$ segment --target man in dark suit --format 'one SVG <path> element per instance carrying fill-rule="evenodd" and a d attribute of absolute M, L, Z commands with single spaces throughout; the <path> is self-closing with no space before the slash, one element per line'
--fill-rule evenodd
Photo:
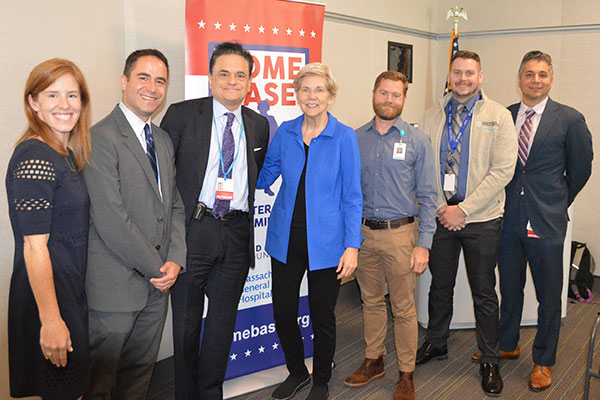
<path fill-rule="evenodd" d="M 183 204 L 175 185 L 175 172 L 173 148 L 167 134 L 150 121 L 152 113 L 160 106 L 166 94 L 168 82 L 168 61 L 161 52 L 151 49 L 134 51 L 127 59 L 121 80 L 122 100 L 110 114 L 91 128 L 92 150 L 91 165 L 83 171 L 91 202 L 91 216 L 86 283 L 89 311 L 89 326 L 92 361 L 92 385 L 85 399 L 145 399 L 155 361 L 157 357 L 168 305 L 168 290 L 174 284 L 185 261 L 185 232 Z"/>
<path fill-rule="evenodd" d="M 188 249 L 186 271 L 172 289 L 173 330 L 176 373 L 175 377 L 176 399 L 222 399 L 222 390 L 236 318 L 238 302 L 250 267 L 254 265 L 253 222 L 254 194 L 257 177 L 264 160 L 269 140 L 269 126 L 267 120 L 242 104 L 250 88 L 253 65 L 252 56 L 237 43 L 223 43 L 215 47 L 209 63 L 209 83 L 213 97 L 191 100 L 171 105 L 162 121 L 161 125 L 169 134 L 173 142 L 178 173 L 177 182 L 185 207 Z M 200 344 L 200 337 L 205 293 L 208 298 L 208 309 Z"/>
<path fill-rule="evenodd" d="M 524 56 L 519 69 L 519 84 L 522 94 L 522 102 L 509 106 L 519 137 L 519 157 L 513 178 L 506 188 L 505 218 L 501 236 L 498 258 L 501 291 L 500 352 L 502 358 L 518 358 L 520 354 L 519 345 L 519 331 L 522 314 L 527 262 L 530 267 L 538 301 L 538 328 L 532 350 L 534 366 L 528 385 L 532 391 L 540 391 L 549 387 L 552 381 L 551 369 L 554 364 L 559 335 L 561 312 L 561 294 L 563 282 L 563 247 L 568 221 L 567 209 L 588 180 L 591 173 L 592 151 L 591 135 L 582 114 L 570 107 L 555 102 L 547 96 L 554 80 L 551 56 L 539 51 L 530 51 Z"/>

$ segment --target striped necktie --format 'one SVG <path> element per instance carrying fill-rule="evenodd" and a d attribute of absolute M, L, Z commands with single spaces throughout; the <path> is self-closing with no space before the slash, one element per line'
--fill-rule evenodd
<path fill-rule="evenodd" d="M 519 134 L 519 138 L 518 143 L 519 143 L 518 156 L 520 162 L 522 166 L 525 166 L 529 154 L 530 146 L 530 138 L 532 126 L 532 122 L 531 120 L 536 111 L 531 109 L 526 112 L 526 117 L 524 122 L 521 127 Z"/>
<path fill-rule="evenodd" d="M 145 123 L 144 129 L 146 144 L 146 154 L 149 160 L 154 173 L 155 177 L 158 183 L 158 173 L 156 155 L 152 133 L 149 125 Z"/>
<path fill-rule="evenodd" d="M 455 182 L 458 182 L 460 157 L 461 151 L 461 142 L 459 142 L 453 154 L 451 153 L 450 148 L 451 145 L 449 140 L 448 146 L 447 161 L 445 167 L 445 174 L 451 174 L 456 176 Z M 465 104 L 459 104 L 457 108 L 456 112 L 453 116 L 452 121 L 453 139 L 456 140 L 463 122 L 463 114 L 466 109 Z M 451 191 L 443 191 L 447 200 L 451 199 L 456 193 L 456 189 Z"/>

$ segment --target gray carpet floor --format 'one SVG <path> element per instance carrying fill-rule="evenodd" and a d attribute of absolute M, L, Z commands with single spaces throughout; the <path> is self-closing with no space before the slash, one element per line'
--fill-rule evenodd
<path fill-rule="evenodd" d="M 553 370 L 553 385 L 545 391 L 535 394 L 528 389 L 527 384 L 532 365 L 531 350 L 536 328 L 521 328 L 521 357 L 516 360 L 509 360 L 501 362 L 501 374 L 504 380 L 504 389 L 501 397 L 505 399 L 549 399 L 554 400 L 581 399 L 583 395 L 585 373 L 590 332 L 600 310 L 600 305 L 578 303 L 570 301 L 568 305 L 567 317 L 563 319 L 556 364 Z M 361 364 L 364 356 L 364 343 L 362 337 L 362 315 L 358 289 L 353 281 L 342 287 L 336 308 L 337 324 L 337 346 L 335 358 L 336 365 L 330 383 L 330 399 L 375 400 L 392 398 L 397 379 L 397 370 L 390 314 L 388 322 L 388 332 L 386 341 L 385 376 L 362 388 L 348 388 L 343 385 L 343 380 Z M 442 361 L 433 360 L 415 370 L 416 399 L 429 400 L 453 399 L 464 400 L 487 399 L 481 390 L 478 364 L 470 362 L 470 355 L 477 350 L 475 330 L 452 330 L 448 343 L 450 359 Z M 173 400 L 173 363 L 171 358 L 159 362 L 155 369 L 148 400 Z M 234 398 L 237 400 L 258 400 L 269 399 L 274 386 Z M 592 379 L 590 399 L 600 399 L 600 380 Z M 419 328 L 419 344 L 423 341 L 426 330 Z M 595 368 L 600 364 L 600 349 L 595 354 Z M 596 280 L 596 298 L 600 297 L 600 281 Z M 294 399 L 304 399 L 309 391 L 302 391 Z"/>

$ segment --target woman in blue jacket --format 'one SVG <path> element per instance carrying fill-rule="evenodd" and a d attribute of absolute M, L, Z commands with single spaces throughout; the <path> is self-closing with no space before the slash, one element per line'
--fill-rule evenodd
<path fill-rule="evenodd" d="M 301 333 L 297 321 L 300 285 L 304 272 L 308 270 L 309 303 L 314 335 L 313 384 L 307 400 L 327 399 L 332 362 L 335 349 L 335 307 L 341 278 L 351 276 L 357 266 L 357 256 L 362 240 L 360 235 L 362 208 L 362 196 L 360 184 L 360 158 L 356 134 L 351 128 L 342 124 L 327 111 L 337 92 L 337 86 L 329 68 L 321 63 L 312 63 L 303 67 L 294 80 L 295 94 L 303 115 L 280 126 L 271 143 L 257 183 L 258 189 L 268 189 L 280 175 L 282 183 L 270 217 L 265 248 L 272 258 L 272 287 L 274 319 L 290 375 L 273 393 L 273 399 L 289 399 L 310 383 L 310 376 L 304 362 L 304 352 Z"/>

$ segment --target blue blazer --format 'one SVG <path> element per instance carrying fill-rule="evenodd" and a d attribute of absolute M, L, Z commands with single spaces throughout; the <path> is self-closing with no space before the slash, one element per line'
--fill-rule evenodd
<path fill-rule="evenodd" d="M 360 234 L 362 211 L 362 195 L 360 181 L 361 162 L 356 134 L 353 129 L 341 123 L 328 112 L 328 122 L 322 133 L 311 141 L 306 170 L 305 185 L 307 234 L 309 269 L 316 270 L 338 266 L 340 258 L 347 247 L 360 248 L 363 239 Z M 265 161 L 257 182 L 257 189 L 268 189 L 281 174 L 282 183 L 269 220 L 266 243 L 266 250 L 272 257 L 286 264 L 291 223 L 299 183 L 305 162 L 305 152 L 301 129 L 304 115 L 293 120 L 284 122 L 276 132 L 268 150 Z"/>
<path fill-rule="evenodd" d="M 534 232 L 543 238 L 564 237 L 566 232 L 568 218 L 567 209 L 590 177 L 593 157 L 592 137 L 582 114 L 570 107 L 556 102 L 549 98 L 542 116 L 525 166 L 517 162 L 513 179 L 506 187 L 506 196 L 504 229 L 513 231 L 522 227 L 519 220 L 519 208 L 522 196 Z M 516 120 L 520 102 L 508 107 L 512 114 L 514 120 Z M 520 195 L 522 188 L 525 194 Z"/>

